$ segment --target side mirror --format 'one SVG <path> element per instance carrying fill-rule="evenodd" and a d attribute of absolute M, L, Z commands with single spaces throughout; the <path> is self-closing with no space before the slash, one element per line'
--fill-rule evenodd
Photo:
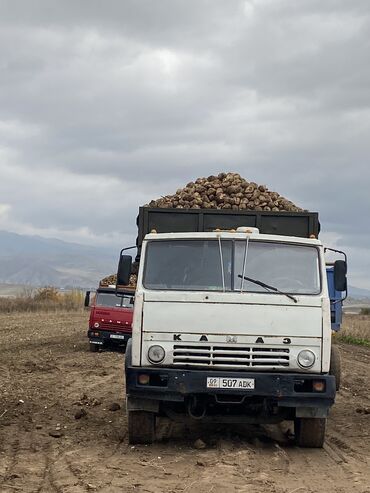
<path fill-rule="evenodd" d="M 347 263 L 343 260 L 337 260 L 334 264 L 334 286 L 336 291 L 342 292 L 347 290 L 347 276 L 346 278 L 347 270 Z"/>
<path fill-rule="evenodd" d="M 120 258 L 118 267 L 117 278 L 117 286 L 126 286 L 129 284 L 131 272 L 132 258 L 131 256 L 127 255 L 121 255 Z"/>
<path fill-rule="evenodd" d="M 90 291 L 86 291 L 85 295 L 84 304 L 85 307 L 89 307 L 90 305 Z"/>

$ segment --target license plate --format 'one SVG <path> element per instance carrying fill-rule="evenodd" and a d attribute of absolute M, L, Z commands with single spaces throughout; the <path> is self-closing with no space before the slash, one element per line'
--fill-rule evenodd
<path fill-rule="evenodd" d="M 117 339 L 125 339 L 125 336 L 123 335 L 116 334 L 112 334 L 111 333 L 110 338 Z"/>
<path fill-rule="evenodd" d="M 239 378 L 217 377 L 207 377 L 207 388 L 227 389 L 244 390 L 253 390 L 255 387 L 255 379 L 249 378 Z"/>

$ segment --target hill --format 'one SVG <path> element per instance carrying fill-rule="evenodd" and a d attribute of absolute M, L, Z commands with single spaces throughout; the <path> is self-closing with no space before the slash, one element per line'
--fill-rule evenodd
<path fill-rule="evenodd" d="M 349 297 L 356 299 L 370 299 L 370 290 L 368 289 L 359 288 L 352 286 L 349 285 L 348 288 L 348 293 Z"/>
<path fill-rule="evenodd" d="M 36 286 L 52 285 L 60 287 L 72 286 L 87 287 L 94 287 L 99 279 L 115 271 L 119 252 L 111 249 L 89 246 L 36 236 L 21 235 L 0 230 L 0 283 L 29 285 Z"/>

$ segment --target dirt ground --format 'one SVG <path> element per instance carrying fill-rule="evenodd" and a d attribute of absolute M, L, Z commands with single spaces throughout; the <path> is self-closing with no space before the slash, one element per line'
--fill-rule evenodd
<path fill-rule="evenodd" d="M 370 404 L 369 387 L 370 349 L 346 345 L 340 345 L 343 361 L 343 385 L 329 419 L 325 449 L 300 449 L 295 446 L 286 428 L 275 426 L 264 427 L 246 426 L 181 427 L 164 420 L 160 422 L 158 441 L 152 446 L 130 446 L 127 442 L 127 422 L 124 406 L 123 354 L 115 352 L 89 353 L 85 334 L 88 317 L 86 313 L 76 313 L 0 315 L 0 492 L 151 492 L 215 493 L 254 492 L 294 493 L 317 492 L 370 492 Z M 205 442 L 207 448 L 199 450 L 192 446 L 199 437 Z M 122 409 L 110 410 L 112 404 L 119 404 Z"/>

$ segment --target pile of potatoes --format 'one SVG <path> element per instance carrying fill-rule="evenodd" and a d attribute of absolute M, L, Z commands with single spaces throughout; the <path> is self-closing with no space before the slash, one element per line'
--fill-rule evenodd
<path fill-rule="evenodd" d="M 100 281 L 100 287 L 107 287 L 111 285 L 116 285 L 117 279 L 117 277 L 115 273 L 104 278 Z M 137 275 L 135 274 L 131 274 L 130 279 L 128 286 L 129 287 L 135 287 L 137 282 Z"/>
<path fill-rule="evenodd" d="M 254 182 L 249 182 L 243 178 L 237 173 L 230 172 L 228 173 L 220 173 L 216 176 L 212 175 L 207 178 L 199 178 L 194 181 L 189 183 L 183 188 L 177 190 L 175 194 L 164 196 L 156 200 L 152 200 L 146 207 L 186 209 L 220 209 L 243 210 L 270 211 L 278 211 L 301 212 L 303 210 L 276 192 L 271 191 L 264 185 L 259 185 Z M 116 284 L 116 275 L 110 275 L 100 281 L 100 286 L 102 287 Z M 129 286 L 135 287 L 137 278 L 137 270 L 133 269 L 133 273 L 131 276 Z"/>
<path fill-rule="evenodd" d="M 194 181 L 189 183 L 183 188 L 177 190 L 175 194 L 164 196 L 156 200 L 152 200 L 147 206 L 151 207 L 166 208 L 189 209 L 221 209 L 244 210 L 271 211 L 284 211 L 299 212 L 303 210 L 277 193 L 269 190 L 265 185 L 259 185 L 254 182 L 248 182 L 237 173 L 221 173 L 216 176 L 211 175 L 207 178 L 199 178 Z"/>

